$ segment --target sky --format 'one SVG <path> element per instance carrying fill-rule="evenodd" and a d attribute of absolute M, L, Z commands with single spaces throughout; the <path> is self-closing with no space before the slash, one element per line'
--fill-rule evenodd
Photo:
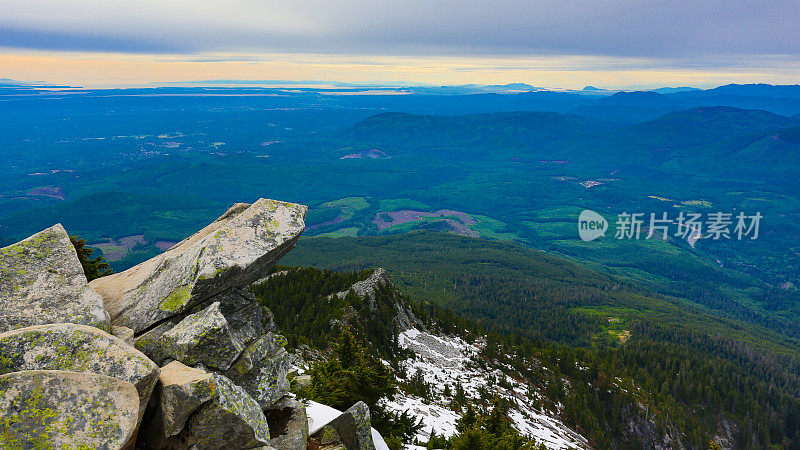
<path fill-rule="evenodd" d="M 127 86 L 216 79 L 265 80 L 327 80 L 360 83 L 409 84 L 491 84 L 523 82 L 537 86 L 571 88 L 592 85 L 609 88 L 673 86 L 690 85 L 704 87 L 736 82 L 799 83 L 800 65 L 800 7 L 795 0 L 475 0 L 471 1 L 371 0 L 283 0 L 0 0 L 0 78 L 89 86 Z"/>

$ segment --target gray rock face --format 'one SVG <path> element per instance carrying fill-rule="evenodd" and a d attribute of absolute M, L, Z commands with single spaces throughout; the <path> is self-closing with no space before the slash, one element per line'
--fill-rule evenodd
<path fill-rule="evenodd" d="M 204 310 L 188 316 L 158 339 L 157 344 L 164 356 L 193 366 L 199 364 L 218 370 L 227 370 L 243 351 L 244 346 L 235 335 L 219 308 L 220 303 L 216 302 Z"/>
<path fill-rule="evenodd" d="M 202 405 L 188 420 L 183 431 L 178 437 L 182 446 L 190 447 L 195 445 L 202 449 L 245 449 L 270 444 L 270 434 L 267 422 L 263 412 L 259 406 L 241 387 L 237 386 L 225 377 L 217 374 L 212 374 L 212 379 L 214 383 L 214 392 L 212 400 Z"/>
<path fill-rule="evenodd" d="M 160 379 L 161 383 L 161 391 L 160 402 L 165 436 L 170 437 L 176 435 L 182 430 L 187 419 L 194 411 L 204 403 L 211 399 L 214 394 L 214 382 L 211 374 L 200 369 L 190 368 L 179 362 L 174 361 L 161 369 Z"/>
<path fill-rule="evenodd" d="M 245 346 L 267 332 L 276 330 L 273 317 L 270 311 L 259 305 L 253 294 L 241 292 L 237 289 L 230 289 L 191 309 L 194 311 L 200 311 L 214 303 L 219 302 L 219 310 L 227 321 L 232 335 Z M 162 365 L 175 358 L 167 355 L 160 339 L 167 332 L 174 328 L 180 321 L 181 317 L 177 316 L 161 324 L 134 338 L 134 346 L 145 354 L 158 364 Z"/>
<path fill-rule="evenodd" d="M 420 327 L 421 325 L 418 319 L 414 315 L 412 311 L 409 306 L 399 303 L 395 303 L 395 307 L 397 311 L 396 322 L 398 327 L 397 331 L 402 332 L 410 329 L 416 327 Z"/>
<path fill-rule="evenodd" d="M 285 450 L 306 450 L 309 435 L 308 420 L 304 404 L 290 397 L 283 397 L 265 411 L 272 438 L 269 444 L 276 449 Z"/>
<path fill-rule="evenodd" d="M 250 285 L 292 248 L 304 229 L 305 206 L 272 200 L 261 199 L 251 205 L 241 203 L 233 206 L 217 220 L 160 255 L 123 272 L 93 280 L 91 285 L 103 299 L 114 324 L 130 327 L 138 334 L 169 317 L 179 314 L 231 287 Z"/>
<path fill-rule="evenodd" d="M 134 334 L 133 330 L 127 327 L 117 326 L 111 326 L 111 334 L 121 339 L 132 346 L 134 342 Z"/>
<path fill-rule="evenodd" d="M 260 305 L 253 294 L 236 288 L 232 288 L 211 298 L 207 303 L 219 302 L 221 312 L 228 322 L 235 335 L 242 343 L 246 344 L 260 337 L 268 331 L 275 331 L 276 327 L 271 312 Z"/>
<path fill-rule="evenodd" d="M 287 342 L 284 337 L 270 332 L 255 341 L 243 352 L 241 356 L 224 374 L 235 383 L 243 388 L 251 397 L 257 401 L 262 408 L 267 408 L 289 392 L 289 383 L 286 378 L 290 367 L 288 354 L 284 348 Z"/>
<path fill-rule="evenodd" d="M 161 347 L 159 340 L 163 334 L 172 329 L 177 323 L 165 322 L 149 330 L 140 336 L 133 338 L 133 346 L 146 355 L 158 365 L 164 365 L 169 358 L 164 354 L 164 348 Z"/>
<path fill-rule="evenodd" d="M 74 248 L 61 224 L 57 224 L 22 241 L 0 249 L 0 332 L 35 325 L 66 322 L 90 325 L 110 331 L 109 315 L 103 307 L 103 300 L 88 284 Z"/>
<path fill-rule="evenodd" d="M 340 442 L 346 445 L 349 450 L 375 450 L 375 446 L 371 433 L 371 425 L 369 409 L 366 404 L 362 402 L 358 402 L 339 416 L 315 432 L 311 437 L 321 444 L 325 445 L 329 443 Z"/>
<path fill-rule="evenodd" d="M 51 324 L 13 330 L 0 334 L 0 374 L 30 370 L 58 370 L 78 372 L 88 372 L 112 377 L 133 384 L 138 392 L 140 413 L 142 413 L 158 379 L 159 367 L 143 354 L 120 339 L 94 327 L 72 324 Z"/>
<path fill-rule="evenodd" d="M 354 283 L 348 290 L 340 292 L 336 294 L 339 298 L 343 298 L 352 290 L 359 297 L 369 299 L 371 307 L 374 311 L 375 307 L 375 301 L 376 291 L 383 286 L 387 285 L 394 288 L 394 285 L 385 269 L 377 267 L 367 279 Z"/>
<path fill-rule="evenodd" d="M 102 375 L 87 373 L 36 370 L 12 373 L 0 376 L 0 448 L 8 449 L 35 448 L 70 448 L 119 449 L 128 443 L 136 429 L 139 406 L 139 397 L 136 389 L 131 383 Z"/>
<path fill-rule="evenodd" d="M 376 294 L 379 289 L 386 287 L 396 290 L 395 286 L 386 270 L 382 268 L 375 268 L 367 279 L 354 283 L 351 287 L 344 291 L 334 294 L 340 298 L 346 297 L 349 292 L 353 291 L 358 298 L 367 299 L 370 303 L 370 308 L 374 311 L 376 308 Z M 421 325 L 411 310 L 410 306 L 402 302 L 398 297 L 398 301 L 394 304 L 397 313 L 393 322 L 397 325 L 399 333 L 401 332 Z"/>

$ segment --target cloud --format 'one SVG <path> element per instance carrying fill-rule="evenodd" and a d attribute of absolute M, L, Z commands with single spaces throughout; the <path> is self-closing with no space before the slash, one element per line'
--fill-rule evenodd
<path fill-rule="evenodd" d="M 796 32 L 800 11 L 795 0 L 773 0 L 769 2 L 739 2 L 727 0 L 682 0 L 660 1 L 624 0 L 470 0 L 390 0 L 288 1 L 260 0 L 193 1 L 185 0 L 0 0 L 0 47 L 59 50 L 188 54 L 210 52 L 254 52 L 437 55 L 582 55 L 683 59 L 688 64 L 704 64 L 717 58 L 733 60 L 762 55 L 800 56 L 800 44 Z"/>

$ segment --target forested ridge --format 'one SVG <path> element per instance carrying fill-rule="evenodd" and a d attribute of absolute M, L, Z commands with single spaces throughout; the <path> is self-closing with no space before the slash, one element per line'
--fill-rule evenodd
<path fill-rule="evenodd" d="M 716 316 L 701 306 L 670 296 L 664 296 L 585 268 L 557 256 L 508 244 L 435 233 L 413 233 L 399 236 L 347 239 L 305 238 L 284 262 L 352 271 L 379 265 L 388 269 L 400 289 L 409 296 L 418 317 L 447 331 L 474 330 L 487 333 L 494 344 L 487 346 L 487 358 L 502 360 L 527 373 L 531 380 L 547 381 L 549 400 L 565 404 L 564 419 L 599 447 L 644 448 L 665 436 L 679 436 L 683 444 L 702 449 L 723 438 L 730 429 L 730 443 L 738 448 L 800 448 L 800 363 L 796 338 L 738 320 Z M 555 372 L 536 370 L 532 358 Z"/>

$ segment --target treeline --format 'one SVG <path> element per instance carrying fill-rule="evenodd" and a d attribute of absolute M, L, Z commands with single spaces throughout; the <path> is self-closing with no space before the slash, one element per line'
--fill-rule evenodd
<path fill-rule="evenodd" d="M 306 345 L 317 348 L 327 348 L 336 340 L 343 329 L 348 329 L 361 341 L 371 343 L 382 358 L 396 362 L 402 353 L 397 343 L 397 304 L 407 303 L 396 290 L 386 285 L 377 287 L 373 300 L 359 297 L 350 289 L 352 285 L 369 277 L 371 270 L 344 272 L 306 268 L 276 266 L 271 269 L 271 276 L 260 284 L 253 286 L 252 291 L 262 305 L 270 309 L 280 330 L 286 337 L 291 348 Z M 341 292 L 347 292 L 342 296 L 337 296 Z"/>
<path fill-rule="evenodd" d="M 381 264 L 389 270 L 400 288 L 417 300 L 414 310 L 418 317 L 429 324 L 440 323 L 443 331 L 460 334 L 464 328 L 493 335 L 494 351 L 487 345 L 488 357 L 509 362 L 531 381 L 546 383 L 548 399 L 564 404 L 564 419 L 599 447 L 647 447 L 647 440 L 673 436 L 694 448 L 705 448 L 729 427 L 734 445 L 740 448 L 800 448 L 800 364 L 797 340 L 735 319 L 717 317 L 685 301 L 660 295 L 579 266 L 561 258 L 507 244 L 429 233 L 416 233 L 400 236 L 334 240 L 313 238 L 301 243 L 289 258 L 292 263 L 315 262 L 321 266 L 350 270 Z M 549 370 L 531 370 L 537 360 Z M 638 424 L 638 431 L 628 428 L 629 423 Z"/>

